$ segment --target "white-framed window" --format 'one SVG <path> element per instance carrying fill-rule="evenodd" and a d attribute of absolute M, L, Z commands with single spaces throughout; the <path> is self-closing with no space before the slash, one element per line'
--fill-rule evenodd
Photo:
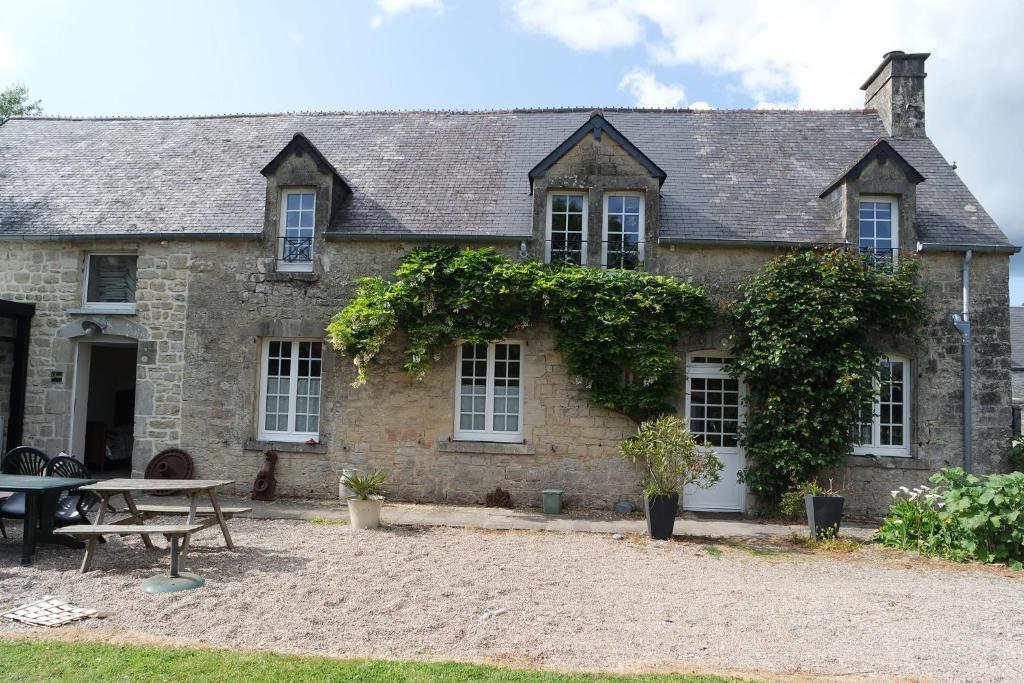
<path fill-rule="evenodd" d="M 550 263 L 566 262 L 585 266 L 587 259 L 588 202 L 586 193 L 556 191 L 548 194 L 545 251 L 545 262 Z"/>
<path fill-rule="evenodd" d="M 898 254 L 899 244 L 898 240 L 899 222 L 898 199 L 890 196 L 881 196 L 861 195 L 859 202 L 859 247 L 861 252 L 873 260 L 889 263 L 894 263 Z"/>
<path fill-rule="evenodd" d="M 602 266 L 608 268 L 636 269 L 642 267 L 644 260 L 644 196 L 639 192 L 615 192 L 605 194 L 602 236 Z"/>
<path fill-rule="evenodd" d="M 84 284 L 83 305 L 87 308 L 92 307 L 112 311 L 134 312 L 136 304 L 137 255 L 124 253 L 91 253 L 86 256 L 83 277 Z"/>
<path fill-rule="evenodd" d="M 877 391 L 875 399 L 870 409 L 866 406 L 862 412 L 862 420 L 852 427 L 857 443 L 853 452 L 858 454 L 910 457 L 910 360 L 899 356 L 891 355 L 881 360 L 879 376 L 875 383 Z"/>
<path fill-rule="evenodd" d="M 308 272 L 313 270 L 314 231 L 316 207 L 316 193 L 312 188 L 283 190 L 281 197 L 281 230 L 278 240 L 277 258 L 278 262 L 278 270 Z"/>
<path fill-rule="evenodd" d="M 261 440 L 276 441 L 301 442 L 319 438 L 321 378 L 323 342 L 312 339 L 293 339 L 265 338 L 262 345 L 259 424 L 258 435 Z"/>
<path fill-rule="evenodd" d="M 728 374 L 728 367 L 734 359 L 728 353 L 712 349 L 692 352 L 688 357 L 686 368 L 687 385 L 686 410 L 689 431 L 700 440 L 708 442 L 715 448 L 738 449 L 740 429 L 744 418 L 744 408 L 743 404 L 744 388 L 740 381 Z"/>
<path fill-rule="evenodd" d="M 457 386 L 454 439 L 459 440 L 518 442 L 523 441 L 522 414 L 523 399 L 522 382 L 522 343 L 513 339 L 486 344 L 462 343 L 459 349 L 457 367 Z"/>

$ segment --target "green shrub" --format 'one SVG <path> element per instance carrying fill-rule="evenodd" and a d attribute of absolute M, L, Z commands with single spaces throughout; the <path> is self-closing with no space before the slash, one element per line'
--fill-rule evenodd
<path fill-rule="evenodd" d="M 749 409 L 742 438 L 748 462 L 741 479 L 769 510 L 780 502 L 782 494 L 801 482 L 816 478 L 822 469 L 837 465 L 852 451 L 854 439 L 850 426 L 858 422 L 863 407 L 877 397 L 873 382 L 879 371 L 881 349 L 876 347 L 877 340 L 894 335 L 914 335 L 925 319 L 924 292 L 917 283 L 917 261 L 902 257 L 893 270 L 869 266 L 859 255 L 843 249 L 801 250 L 775 258 L 741 290 L 741 297 L 731 308 L 735 323 L 733 350 L 737 358 L 729 370 L 748 384 Z"/>
<path fill-rule="evenodd" d="M 459 250 L 443 247 L 427 247 L 412 250 L 404 257 L 392 283 L 378 277 L 361 279 L 354 299 L 333 317 L 326 330 L 329 343 L 339 352 L 352 358 L 358 373 L 356 385 L 366 381 L 370 365 L 397 331 L 405 332 L 405 371 L 421 380 L 442 352 L 459 340 L 471 343 L 494 342 L 537 321 L 552 325 L 557 348 L 594 403 L 623 413 L 638 421 L 672 410 L 681 382 L 675 349 L 683 328 L 705 329 L 713 316 L 713 308 L 702 286 L 640 271 L 547 265 L 534 262 L 515 262 L 488 248 Z"/>
<path fill-rule="evenodd" d="M 910 490 L 905 487 L 892 492 L 894 501 L 876 537 L 878 543 L 959 561 L 974 560 L 985 563 L 1005 563 L 1016 569 L 1021 569 L 1024 557 L 1024 473 L 996 474 L 980 477 L 969 475 L 959 468 L 946 468 L 929 478 L 936 486 L 930 489 L 925 486 Z"/>
<path fill-rule="evenodd" d="M 782 495 L 779 507 L 779 512 L 782 517 L 789 518 L 803 517 L 806 513 L 806 508 L 804 496 L 809 494 L 814 496 L 839 494 L 830 487 L 827 489 L 821 486 L 815 481 L 809 481 L 801 484 Z"/>
<path fill-rule="evenodd" d="M 1024 471 L 1024 436 L 1015 436 L 1011 441 L 1011 445 L 1009 459 L 1011 471 Z"/>
<path fill-rule="evenodd" d="M 647 497 L 678 494 L 685 486 L 694 485 L 700 488 L 707 488 L 718 482 L 723 465 L 708 443 L 698 443 L 694 436 L 688 431 L 686 419 L 667 415 L 640 424 L 636 434 L 619 445 L 621 454 L 628 461 L 642 466 L 644 471 L 641 483 Z"/>

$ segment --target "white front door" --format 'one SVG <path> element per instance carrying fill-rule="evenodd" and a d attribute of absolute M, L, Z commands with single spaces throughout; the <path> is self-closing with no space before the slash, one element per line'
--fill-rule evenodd
<path fill-rule="evenodd" d="M 725 370 L 728 358 L 719 352 L 699 352 L 690 355 L 686 376 L 686 410 L 690 430 L 699 441 L 708 441 L 724 465 L 719 482 L 707 489 L 690 486 L 684 489 L 682 502 L 684 510 L 742 512 L 745 508 L 745 486 L 737 482 L 737 474 L 745 466 L 745 453 L 738 441 L 738 431 L 743 415 L 742 396 L 744 387 L 738 380 L 729 376 Z"/>

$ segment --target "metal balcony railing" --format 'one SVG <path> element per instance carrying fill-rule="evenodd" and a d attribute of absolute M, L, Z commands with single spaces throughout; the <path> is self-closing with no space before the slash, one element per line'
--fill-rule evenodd
<path fill-rule="evenodd" d="M 621 269 L 642 269 L 644 261 L 644 243 L 624 240 L 620 238 L 601 242 L 601 252 L 604 256 L 605 267 Z M 584 243 L 580 238 L 557 238 L 545 241 L 545 252 L 550 264 L 560 264 L 581 265 L 585 253 L 589 247 L 589 243 Z M 601 265 L 597 263 L 587 265 Z"/>
<path fill-rule="evenodd" d="M 278 261 L 282 263 L 295 264 L 309 263 L 312 261 L 313 243 L 313 237 L 279 237 L 280 247 L 278 254 Z"/>
<path fill-rule="evenodd" d="M 899 253 L 899 249 L 886 249 L 868 248 L 860 247 L 859 252 L 865 263 L 874 268 L 891 271 L 894 269 L 898 261 Z"/>

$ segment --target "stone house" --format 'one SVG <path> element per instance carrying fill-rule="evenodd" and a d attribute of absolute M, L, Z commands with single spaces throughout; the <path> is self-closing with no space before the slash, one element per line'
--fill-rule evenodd
<path fill-rule="evenodd" d="M 701 283 L 723 303 L 770 259 L 786 250 L 840 242 L 883 259 L 919 256 L 932 319 L 921 342 L 891 340 L 874 419 L 856 427 L 862 443 L 835 476 L 855 512 L 880 512 L 893 486 L 920 483 L 933 469 L 964 461 L 963 341 L 950 316 L 961 311 L 966 272 L 973 341 L 971 442 L 976 471 L 1003 467 L 1011 420 L 1007 260 L 1016 251 L 925 134 L 924 54 L 889 53 L 864 85 L 865 108 L 839 111 L 546 110 L 330 113 L 134 119 L 12 118 L 0 126 L 0 355 L 7 442 L 84 456 L 92 468 L 141 474 L 153 454 L 170 446 L 190 451 L 200 476 L 232 478 L 247 491 L 268 447 L 279 452 L 279 493 L 331 496 L 343 463 L 390 470 L 392 498 L 475 503 L 499 485 L 519 504 L 536 504 L 542 488 L 562 487 L 570 504 L 601 507 L 639 496 L 637 474 L 617 456 L 617 444 L 636 428 L 628 418 L 591 405 L 568 373 L 544 326 L 524 330 L 513 339 L 451 348 L 421 383 L 408 379 L 397 360 L 383 363 L 359 389 L 351 362 L 323 348 L 324 325 L 352 298 L 357 277 L 391 273 L 407 250 L 428 243 L 494 247 L 513 259 L 567 259 L 591 267 L 636 267 Z M 678 407 L 728 464 L 720 485 L 683 496 L 688 510 L 744 511 L 751 502 L 734 475 L 745 459 L 735 437 L 743 416 L 743 384 L 724 376 L 729 329 L 721 327 L 679 340 L 679 355 L 687 372 Z"/>

